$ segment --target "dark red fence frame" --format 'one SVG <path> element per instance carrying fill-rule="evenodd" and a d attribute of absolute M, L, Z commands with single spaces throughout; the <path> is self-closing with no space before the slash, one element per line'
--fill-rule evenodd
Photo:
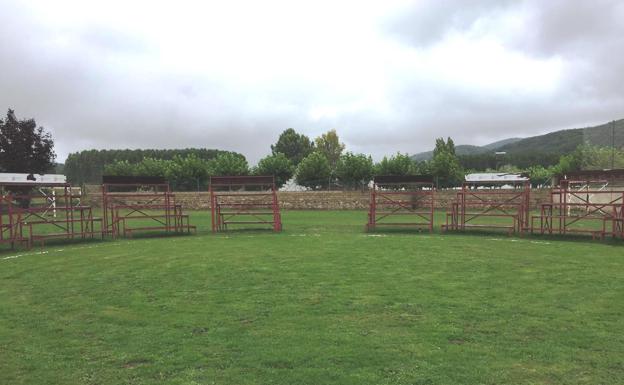
<path fill-rule="evenodd" d="M 477 228 L 495 230 L 506 230 L 510 234 L 517 233 L 521 234 L 529 230 L 530 194 L 530 181 L 519 181 L 502 180 L 498 181 L 469 181 L 463 183 L 461 189 L 456 195 L 455 202 L 451 203 L 450 210 L 446 216 L 446 224 L 442 226 L 442 230 L 461 231 L 472 228 Z M 495 221 L 479 224 L 469 223 L 479 218 L 487 218 L 510 219 L 512 224 L 502 224 Z M 504 186 L 511 186 L 511 188 L 501 188 Z"/>
<path fill-rule="evenodd" d="M 159 183 L 153 179 L 146 179 L 147 184 L 140 181 L 129 180 L 129 183 L 123 183 L 125 179 L 119 179 L 120 183 L 102 183 L 103 233 L 113 237 L 126 236 L 131 237 L 134 232 L 138 231 L 142 232 L 153 231 L 171 233 L 178 233 L 196 231 L 196 226 L 190 225 L 189 216 L 183 213 L 182 205 L 176 203 L 174 194 L 170 190 L 168 183 Z M 136 220 L 147 220 L 153 225 L 136 227 L 130 224 Z M 121 191 L 110 191 L 113 190 L 135 190 L 131 192 Z"/>
<path fill-rule="evenodd" d="M 28 193 L 14 193 L 8 192 L 0 197 L 0 243 L 10 243 L 13 248 L 17 244 L 24 244 L 31 248 L 34 242 L 40 242 L 42 246 L 46 240 L 54 238 L 77 239 L 93 238 L 97 235 L 102 236 L 102 232 L 95 229 L 95 223 L 100 222 L 101 218 L 94 218 L 91 206 L 86 206 L 77 202 L 80 196 L 74 194 L 70 184 L 66 183 L 2 183 L 0 185 L 4 190 L 8 190 L 12 187 L 29 191 Z M 44 226 L 51 226 L 58 228 L 61 232 L 40 232 Z M 53 195 L 47 195 L 41 192 L 30 192 L 34 189 L 49 189 L 53 189 Z M 28 207 L 21 207 L 18 201 L 28 201 Z M 48 214 L 52 212 L 52 219 Z M 41 205 L 36 205 L 37 201 Z"/>
<path fill-rule="evenodd" d="M 542 204 L 540 210 L 540 215 L 532 216 L 532 232 L 538 232 L 542 234 L 559 234 L 563 235 L 571 233 L 589 234 L 594 238 L 604 239 L 607 235 L 616 238 L 624 238 L 624 187 L 611 187 L 607 190 L 599 190 L 590 186 L 598 184 L 606 184 L 606 181 L 586 181 L 560 180 L 560 185 L 552 189 L 550 195 L 550 203 Z M 596 221 L 601 222 L 601 227 L 575 227 L 581 224 Z M 608 196 L 607 202 L 592 202 L 591 196 Z M 588 187 L 581 190 L 572 188 L 574 184 Z M 578 201 L 571 201 L 573 197 Z M 539 221 L 539 227 L 535 223 Z"/>
<path fill-rule="evenodd" d="M 416 228 L 417 229 L 427 229 L 432 233 L 434 226 L 435 188 L 432 178 L 425 176 L 376 176 L 373 180 L 373 184 L 370 194 L 368 220 L 366 231 L 373 231 L 379 226 Z M 388 222 L 398 216 L 408 216 L 409 220 L 405 221 Z"/>
<path fill-rule="evenodd" d="M 282 230 L 282 223 L 276 188 L 273 176 L 222 176 L 220 177 L 211 177 L 209 185 L 212 227 L 212 232 L 225 231 L 230 224 L 238 225 L 270 226 L 272 230 L 278 232 Z"/>

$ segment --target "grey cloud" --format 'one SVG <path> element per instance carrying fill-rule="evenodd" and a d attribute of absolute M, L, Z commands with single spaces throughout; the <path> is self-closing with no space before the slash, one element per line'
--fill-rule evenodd
<path fill-rule="evenodd" d="M 436 98 L 424 103 L 419 93 L 411 95 L 409 86 L 399 96 L 404 106 L 413 108 L 404 108 L 403 113 L 395 121 L 389 122 L 384 118 L 370 115 L 345 117 L 338 123 L 338 127 L 353 127 L 353 130 L 347 130 L 345 138 L 358 151 L 376 154 L 390 154 L 397 151 L 413 153 L 415 149 L 431 150 L 434 138 L 451 136 L 457 144 L 485 144 L 505 138 L 531 136 L 559 129 L 582 127 L 600 124 L 612 117 L 618 117 L 624 105 L 624 100 L 606 101 L 600 104 L 558 94 L 550 97 L 536 99 L 488 97 L 478 93 L 458 91 L 450 87 L 438 89 Z M 369 126 L 369 130 L 360 130 L 361 126 Z"/>
<path fill-rule="evenodd" d="M 470 29 L 478 20 L 494 16 L 515 2 L 508 0 L 478 0 L 474 1 L 458 0 L 426 0 L 415 2 L 407 6 L 399 13 L 386 22 L 387 30 L 405 43 L 418 47 L 424 47 L 435 43 L 444 38 L 446 34 L 452 31 L 463 32 Z"/>
<path fill-rule="evenodd" d="M 275 116 L 269 111 L 253 116 L 245 116 L 245 112 L 236 109 L 242 100 L 217 84 L 186 76 L 127 72 L 108 65 L 107 56 L 110 52 L 141 50 L 147 48 L 139 39 L 125 44 L 126 35 L 100 27 L 77 31 L 78 38 L 70 40 L 72 45 L 61 50 L 50 49 L 46 42 L 52 37 L 18 8 L 7 5 L 0 19 L 0 42 L 8 54 L 0 57 L 0 108 L 14 108 L 19 117 L 34 117 L 39 124 L 52 131 L 60 161 L 69 153 L 87 148 L 157 148 L 202 147 L 227 149 L 243 152 L 253 160 L 267 154 L 270 145 L 289 122 L 303 126 L 298 120 L 299 112 L 289 116 Z M 18 27 L 28 30 L 31 38 L 23 40 L 15 39 Z M 267 134 L 258 136 L 256 130 Z"/>
<path fill-rule="evenodd" d="M 152 48 L 149 43 L 137 36 L 130 34 L 105 26 L 90 26 L 82 30 L 74 31 L 80 38 L 83 45 L 92 47 L 99 50 L 110 51 L 114 52 L 139 53 L 147 51 Z"/>
<path fill-rule="evenodd" d="M 529 136 L 553 130 L 601 123 L 624 116 L 624 98 L 621 88 L 624 63 L 622 40 L 622 7 L 615 2 L 575 2 L 579 7 L 567 10 L 563 2 L 526 2 L 522 4 L 496 1 L 427 1 L 422 8 L 408 8 L 386 28 L 389 34 L 414 50 L 435 44 L 449 32 L 468 31 L 477 21 L 495 17 L 501 12 L 528 12 L 528 24 L 504 43 L 527 56 L 562 58 L 565 84 L 551 94 L 539 97 L 534 94 L 508 96 L 473 90 L 465 90 L 423 79 L 396 79 L 397 86 L 389 96 L 390 115 L 364 111 L 315 120 L 308 117 L 308 110 L 329 90 L 322 90 L 304 77 L 284 80 L 265 89 L 234 88 L 209 74 L 160 73 L 140 66 L 124 68 L 115 65 L 114 56 L 149 52 L 153 49 L 147 42 L 104 25 L 70 32 L 70 45 L 60 50 L 49 44 L 54 37 L 18 6 L 4 3 L 0 15 L 0 45 L 4 48 L 0 60 L 0 109 L 15 108 L 19 117 L 35 117 L 40 125 L 52 130 L 61 162 L 67 153 L 89 148 L 202 147 L 227 149 L 244 153 L 252 162 L 267 154 L 281 131 L 291 126 L 312 137 L 335 127 L 350 150 L 370 153 L 376 158 L 399 151 L 413 153 L 431 149 L 437 136 L 452 136 L 456 143 L 481 144 L 512 136 Z"/>
<path fill-rule="evenodd" d="M 560 59 L 563 65 L 562 86 L 546 99 L 506 97 L 484 93 L 466 94 L 461 91 L 440 87 L 424 87 L 429 92 L 434 91 L 437 102 L 432 105 L 423 102 L 422 90 L 413 85 L 405 85 L 397 104 L 413 105 L 412 114 L 407 113 L 405 126 L 422 128 L 411 130 L 424 141 L 431 139 L 422 132 L 440 132 L 440 136 L 452 135 L 457 143 L 483 144 L 491 140 L 512 136 L 529 136 L 553 130 L 600 123 L 621 117 L 624 112 L 624 94 L 621 89 L 624 81 L 624 37 L 624 3 L 616 0 L 585 1 L 579 0 L 555 0 L 551 1 L 529 0 L 521 2 L 478 1 L 472 2 L 446 0 L 418 2 L 398 17 L 387 28 L 400 40 L 417 50 L 439 43 L 450 32 L 468 32 L 480 21 L 497 18 L 504 12 L 514 12 L 526 22 L 515 34 L 508 36 L 498 35 L 508 47 L 529 57 Z M 411 140 L 412 146 L 419 140 Z"/>
<path fill-rule="evenodd" d="M 510 42 L 510 46 L 529 55 L 547 57 L 559 57 L 567 63 L 568 70 L 566 79 L 568 91 L 582 98 L 606 102 L 612 99 L 621 99 L 624 68 L 624 27 L 624 3 L 618 0 L 574 1 L 553 0 L 546 2 L 533 1 L 530 5 L 528 22 L 530 26 L 522 36 L 515 36 Z"/>
<path fill-rule="evenodd" d="M 521 37 L 517 36 L 514 43 L 522 50 L 548 56 L 557 55 L 575 55 L 582 56 L 587 51 L 593 51 L 597 49 L 612 48 L 616 45 L 621 45 L 624 40 L 624 3 L 618 0 L 599 0 L 591 1 L 569 0 L 551 0 L 546 2 L 534 0 L 528 3 L 526 8 L 528 12 L 528 25 Z"/>

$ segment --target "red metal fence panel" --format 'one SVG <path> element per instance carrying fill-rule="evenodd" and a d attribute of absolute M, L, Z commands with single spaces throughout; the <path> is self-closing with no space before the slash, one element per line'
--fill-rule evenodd
<path fill-rule="evenodd" d="M 442 226 L 442 230 L 457 231 L 464 231 L 470 229 L 505 230 L 510 234 L 517 233 L 521 234 L 529 230 L 530 194 L 530 180 L 516 181 L 502 180 L 500 181 L 474 182 L 464 182 L 456 195 L 456 199 L 451 204 L 446 216 L 446 224 Z"/>
<path fill-rule="evenodd" d="M 189 216 L 183 213 L 182 206 L 175 201 L 175 195 L 171 193 L 168 183 L 149 183 L 162 181 L 152 179 L 146 180 L 142 183 L 138 180 L 127 180 L 131 183 L 103 183 L 102 188 L 103 233 L 115 238 L 121 236 L 130 237 L 136 232 L 154 232 L 179 233 L 196 231 L 196 227 L 190 224 Z"/>
<path fill-rule="evenodd" d="M 435 190 L 432 178 L 425 176 L 376 176 L 373 181 L 370 197 L 368 220 L 366 227 L 367 231 L 375 230 L 379 226 L 425 229 L 433 232 L 434 220 Z"/>
<path fill-rule="evenodd" d="M 268 227 L 277 232 L 282 230 L 282 224 L 277 192 L 273 176 L 227 176 L 223 177 L 211 177 L 209 186 L 211 205 L 211 224 L 213 232 L 217 232 L 227 230 L 229 225 L 233 225 L 238 228 L 251 227 Z"/>

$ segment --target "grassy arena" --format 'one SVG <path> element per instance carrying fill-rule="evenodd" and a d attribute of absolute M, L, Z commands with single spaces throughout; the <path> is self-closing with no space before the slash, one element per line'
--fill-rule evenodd
<path fill-rule="evenodd" d="M 283 233 L 247 232 L 212 235 L 206 232 L 209 218 L 205 213 L 192 213 L 192 222 L 201 226 L 198 236 L 125 240 L 51 246 L 26 252 L 0 253 L 0 384 L 484 384 L 621 384 L 624 372 L 624 245 L 582 240 L 561 240 L 532 237 L 523 239 L 497 235 L 436 235 L 393 232 L 364 234 L 365 212 L 340 212 L 285 212 Z"/>

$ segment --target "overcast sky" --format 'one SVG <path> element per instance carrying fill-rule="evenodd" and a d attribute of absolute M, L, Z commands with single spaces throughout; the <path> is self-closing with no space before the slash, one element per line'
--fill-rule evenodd
<path fill-rule="evenodd" d="M 406 0 L 221 1 L 140 1 L 32 0 L 23 2 L 0 0 L 0 109 L 15 108 L 18 118 L 32 117 L 53 133 L 60 162 L 71 152 L 93 148 L 169 148 L 202 147 L 232 150 L 245 154 L 252 164 L 268 152 L 282 130 L 291 127 L 313 138 L 334 127 L 350 151 L 372 154 L 375 159 L 397 151 L 413 153 L 432 149 L 436 136 L 452 136 L 457 144 L 482 144 L 513 136 L 528 136 L 559 129 L 593 125 L 624 117 L 624 1 L 614 0 L 539 0 L 517 1 L 491 0 Z"/>

